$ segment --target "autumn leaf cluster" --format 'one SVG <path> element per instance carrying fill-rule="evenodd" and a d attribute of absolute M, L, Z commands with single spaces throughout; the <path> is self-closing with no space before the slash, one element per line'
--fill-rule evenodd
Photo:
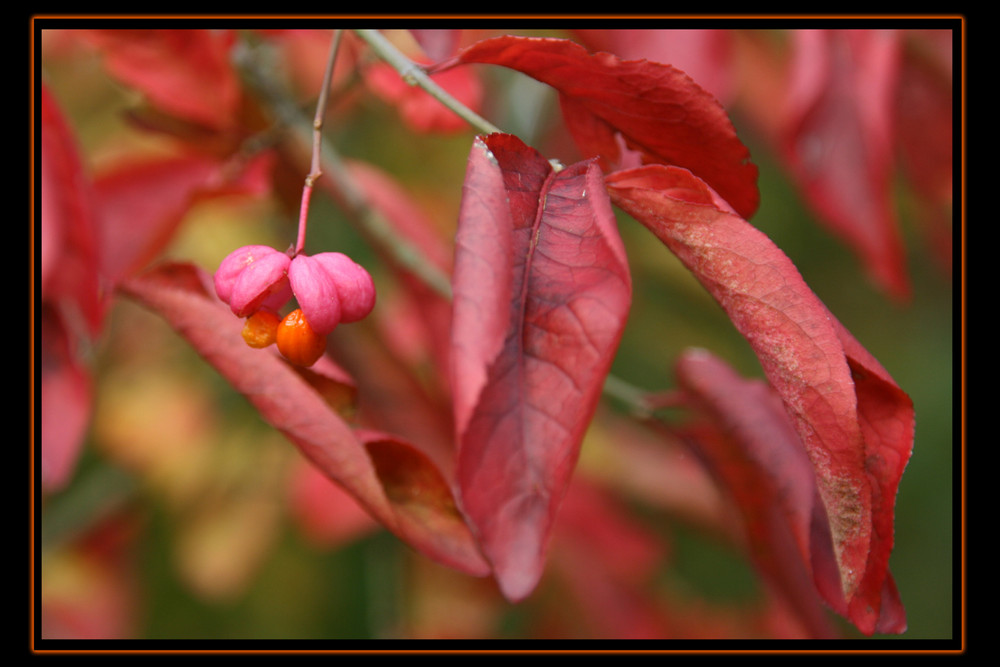
<path fill-rule="evenodd" d="M 263 296 L 247 311 L 230 303 L 239 272 L 161 255 L 197 203 L 226 198 L 272 198 L 294 211 L 297 185 L 309 170 L 301 121 L 320 84 L 315 70 L 330 42 L 330 31 L 88 30 L 59 34 L 63 48 L 96 56 L 107 76 L 142 98 L 128 113 L 136 131 L 163 140 L 170 151 L 128 152 L 92 173 L 56 92 L 43 80 L 40 90 L 41 475 L 45 494 L 56 494 L 72 480 L 88 426 L 96 379 L 79 349 L 101 338 L 116 301 L 137 303 L 160 317 L 325 479 L 360 515 L 344 513 L 348 535 L 380 525 L 425 558 L 497 589 L 492 600 L 529 601 L 551 572 L 580 604 L 577 613 L 596 635 L 642 637 L 696 634 L 647 590 L 657 550 L 620 501 L 652 471 L 671 511 L 692 514 L 739 543 L 762 578 L 773 605 L 753 634 L 832 637 L 829 608 L 866 634 L 904 632 L 907 619 L 888 564 L 894 543 L 894 502 L 914 441 L 914 405 L 904 390 L 812 291 L 788 256 L 751 221 L 761 205 L 757 167 L 721 101 L 738 94 L 807 200 L 889 299 L 905 301 L 911 290 L 889 183 L 894 164 L 905 164 L 923 199 L 930 240 L 950 237 L 950 75 L 941 34 L 899 30 L 790 30 L 779 50 L 761 35 L 694 30 L 684 48 L 702 50 L 701 73 L 674 67 L 662 31 L 577 31 L 565 37 L 530 37 L 455 30 L 396 33 L 398 48 L 467 110 L 488 113 L 488 70 L 503 70 L 543 85 L 558 101 L 559 140 L 532 145 L 514 133 L 478 131 L 377 57 L 368 41 L 347 31 L 331 82 L 331 118 L 348 123 L 367 98 L 380 100 L 409 132 L 469 139 L 455 218 L 444 224 L 382 166 L 339 156 L 330 139 L 317 187 L 365 239 L 379 300 L 365 290 L 368 318 L 331 318 L 330 342 L 314 363 L 291 364 L 272 349 L 247 346 L 241 331 Z M 619 226 L 627 218 L 646 229 L 648 242 L 680 262 L 720 307 L 758 359 L 763 377 L 744 378 L 717 354 L 693 348 L 676 359 L 668 393 L 638 391 L 610 372 L 633 308 L 633 272 Z M 649 464 L 604 480 L 577 472 L 585 437 L 599 427 L 624 432 L 616 456 Z M 297 79 L 276 92 L 249 52 L 278 53 Z M 739 90 L 730 64 L 712 67 L 719 47 L 738 48 L 753 91 Z M 314 260 L 277 251 L 275 285 L 296 278 L 287 267 Z M 737 528 L 708 507 L 722 501 L 737 511 Z M 316 522 L 333 501 L 304 501 Z M 776 87 L 783 92 L 781 114 L 766 107 Z M 602 407 L 609 395 L 626 402 L 624 414 Z M 915 141 L 917 134 L 949 137 L 939 143 Z M 661 408 L 680 409 L 683 420 L 665 416 Z M 694 451 L 697 465 L 676 456 Z"/>

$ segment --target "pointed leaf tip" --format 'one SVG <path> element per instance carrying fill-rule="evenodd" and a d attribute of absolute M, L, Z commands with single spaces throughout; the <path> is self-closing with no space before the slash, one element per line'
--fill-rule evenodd
<path fill-rule="evenodd" d="M 460 214 L 453 281 L 453 379 L 461 507 L 471 521 L 504 595 L 515 601 L 531 593 L 541 575 L 549 533 L 622 332 L 631 299 L 631 282 L 623 248 L 598 166 L 590 160 L 555 171 L 548 160 L 513 136 L 496 134 L 477 140 L 471 151 Z"/>

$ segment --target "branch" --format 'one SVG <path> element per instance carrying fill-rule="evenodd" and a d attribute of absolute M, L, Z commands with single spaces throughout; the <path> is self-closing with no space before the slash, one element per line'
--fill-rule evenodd
<path fill-rule="evenodd" d="M 420 65 L 412 61 L 388 40 L 378 30 L 354 30 L 355 34 L 369 45 L 380 58 L 397 70 L 402 78 L 407 84 L 421 88 L 479 131 L 486 134 L 501 132 L 501 130 L 462 104 L 430 78 Z"/>
<path fill-rule="evenodd" d="M 446 299 L 452 298 L 450 277 L 428 262 L 419 249 L 403 240 L 384 217 L 372 207 L 335 149 L 327 140 L 321 140 L 321 165 L 346 212 L 369 238 L 401 265 Z M 401 76 L 433 94 L 436 89 L 444 98 L 435 96 L 461 117 L 466 119 L 481 131 L 492 133 L 500 130 L 465 107 L 429 79 L 423 71 L 375 31 L 355 31 L 400 72 Z M 277 115 L 280 122 L 294 130 L 302 141 L 308 143 L 313 127 L 291 100 L 252 58 L 242 57 L 238 61 L 247 83 L 256 90 Z M 641 421 L 649 417 L 653 408 L 647 401 L 646 392 L 609 373 L 603 388 L 604 394 L 617 400 L 634 416 Z"/>
<path fill-rule="evenodd" d="M 301 203 L 295 254 L 301 253 L 304 249 L 309 205 L 314 183 L 322 175 L 321 162 L 322 129 L 328 96 L 337 54 L 342 34 L 342 30 L 335 30 L 332 39 L 324 76 L 320 91 L 313 122 L 313 143 L 311 169 L 305 180 Z"/>
<path fill-rule="evenodd" d="M 425 259 L 421 252 L 395 232 L 392 225 L 370 204 L 350 173 L 337 151 L 327 140 L 316 135 L 315 124 L 306 118 L 287 93 L 268 73 L 269 69 L 261 63 L 248 47 L 237 52 L 235 61 L 246 83 L 273 112 L 279 124 L 290 129 L 303 145 L 319 146 L 319 150 L 312 153 L 319 156 L 320 171 L 328 178 L 330 186 L 349 217 L 374 243 L 402 266 L 446 298 L 451 298 L 450 278 Z"/>

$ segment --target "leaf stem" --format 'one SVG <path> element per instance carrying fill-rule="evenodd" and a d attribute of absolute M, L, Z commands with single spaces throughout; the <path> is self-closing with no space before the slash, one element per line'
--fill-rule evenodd
<path fill-rule="evenodd" d="M 343 31 L 339 29 L 334 31 L 328 57 L 323 81 L 320 90 L 312 127 L 313 131 L 312 156 L 310 171 L 305 180 L 300 209 L 297 240 L 295 247 L 295 254 L 301 253 L 304 248 L 307 224 L 309 204 L 313 187 L 317 179 L 322 175 L 321 162 L 322 131 L 323 121 L 337 54 Z"/>
<path fill-rule="evenodd" d="M 320 137 L 318 154 L 316 148 L 317 131 L 308 124 L 301 111 L 288 94 L 269 74 L 269 69 L 261 60 L 258 50 L 248 46 L 237 51 L 235 61 L 247 86 L 256 92 L 259 98 L 276 116 L 278 125 L 290 129 L 303 144 L 311 139 L 313 143 L 313 160 L 318 155 L 320 165 L 331 194 L 361 231 L 368 236 L 374 245 L 445 298 L 451 298 L 450 277 L 424 258 L 420 251 L 393 230 L 393 226 L 369 202 L 341 157 L 329 141 Z M 304 192 L 302 210 L 300 214 L 300 228 L 311 191 L 310 186 Z"/>
<path fill-rule="evenodd" d="M 456 99 L 433 80 L 420 65 L 411 60 L 377 30 L 354 30 L 355 34 L 369 45 L 378 56 L 396 70 L 407 84 L 418 86 L 479 131 L 486 134 L 501 132 L 499 128 L 477 114 Z"/>
<path fill-rule="evenodd" d="M 605 396 L 614 397 L 627 407 L 632 416 L 641 421 L 651 418 L 653 413 L 653 406 L 649 405 L 647 392 L 608 372 L 602 389 Z"/>

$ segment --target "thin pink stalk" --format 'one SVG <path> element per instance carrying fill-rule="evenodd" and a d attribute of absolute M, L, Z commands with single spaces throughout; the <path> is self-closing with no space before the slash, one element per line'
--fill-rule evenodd
<path fill-rule="evenodd" d="M 323 120 L 339 44 L 343 32 L 339 29 L 334 32 L 323 80 L 320 91 L 313 123 L 313 138 L 311 168 L 305 180 L 300 209 L 297 239 L 294 254 L 296 255 L 302 252 L 304 248 L 309 207 L 313 186 L 317 179 L 322 175 L 321 164 L 322 134 Z"/>

